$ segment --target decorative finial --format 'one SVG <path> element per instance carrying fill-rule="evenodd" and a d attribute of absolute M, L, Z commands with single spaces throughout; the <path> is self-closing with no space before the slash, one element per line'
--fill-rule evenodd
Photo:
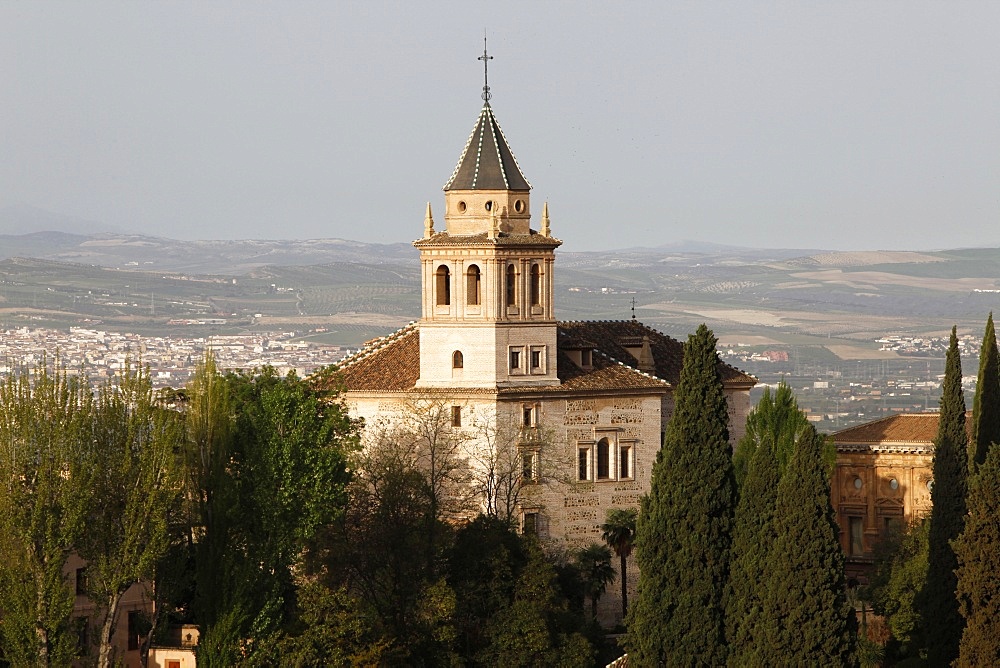
<path fill-rule="evenodd" d="M 636 301 L 634 297 L 631 300 L 631 310 L 632 314 L 631 318 L 634 322 L 636 320 L 635 309 Z"/>
<path fill-rule="evenodd" d="M 430 202 L 427 202 L 424 224 L 424 238 L 429 238 L 434 235 L 434 223 L 432 215 L 431 206 Z"/>
<path fill-rule="evenodd" d="M 551 233 L 549 216 L 548 211 L 547 201 L 543 203 L 543 208 L 540 234 L 545 237 L 551 237 Z"/>
<path fill-rule="evenodd" d="M 484 51 L 482 56 L 477 59 L 483 61 L 484 65 L 484 84 L 482 98 L 488 106 L 491 96 L 490 89 L 488 85 L 488 61 L 493 59 L 493 57 L 488 55 L 486 44 L 486 31 L 484 28 Z"/>
<path fill-rule="evenodd" d="M 488 239 L 496 239 L 499 234 L 499 224 L 495 209 L 491 212 L 491 217 L 490 228 L 488 234 Z"/>

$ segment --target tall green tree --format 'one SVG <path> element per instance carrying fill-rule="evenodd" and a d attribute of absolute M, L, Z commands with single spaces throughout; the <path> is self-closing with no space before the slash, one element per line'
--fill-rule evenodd
<path fill-rule="evenodd" d="M 626 619 L 628 606 L 627 569 L 627 561 L 633 550 L 635 538 L 638 511 L 633 508 L 613 508 L 608 511 L 605 523 L 601 524 L 602 538 L 620 559 L 619 575 L 621 590 L 622 612 L 622 622 Z"/>
<path fill-rule="evenodd" d="M 874 611 L 885 618 L 894 642 L 889 650 L 900 658 L 915 656 L 924 645 L 924 623 L 918 603 L 927 579 L 928 560 L 929 518 L 924 518 L 911 524 L 901 531 L 892 533 L 877 543 L 875 547 L 875 570 L 869 589 Z"/>
<path fill-rule="evenodd" d="M 67 559 L 83 532 L 91 496 L 84 452 L 91 439 L 92 395 L 64 370 L 49 371 L 44 361 L 34 370 L 9 375 L 0 387 L 0 617 L 0 653 L 14 666 L 69 666 L 76 653 L 76 636 L 70 622 L 75 598 L 64 575 Z"/>
<path fill-rule="evenodd" d="M 732 666 L 763 665 L 761 661 L 766 654 L 764 644 L 766 636 L 765 630 L 776 628 L 781 611 L 765 606 L 762 584 L 768 581 L 770 568 L 772 564 L 770 551 L 776 536 L 774 524 L 779 483 L 781 478 L 772 440 L 764 437 L 754 451 L 741 486 L 739 500 L 735 511 L 730 578 L 731 593 L 727 606 L 727 637 L 730 647 L 729 661 Z"/>
<path fill-rule="evenodd" d="M 156 407 L 148 370 L 127 364 L 114 385 L 110 382 L 101 387 L 94 407 L 91 446 L 87 451 L 86 464 L 90 471 L 90 488 L 93 495 L 87 518 L 87 527 L 78 544 L 78 554 L 87 561 L 87 593 L 99 611 L 98 668 L 107 668 L 115 661 L 113 639 L 122 597 L 131 586 L 154 579 L 156 562 L 165 554 L 168 544 L 168 516 L 176 507 L 180 497 L 180 469 L 177 455 L 184 439 L 179 414 Z"/>
<path fill-rule="evenodd" d="M 591 604 L 591 620 L 597 620 L 597 606 L 599 600 L 615 577 L 615 572 L 610 563 L 611 551 L 607 545 L 593 543 L 579 550 L 576 556 L 576 564 Z"/>
<path fill-rule="evenodd" d="M 653 466 L 650 493 L 643 498 L 637 524 L 636 551 L 640 574 L 637 600 L 629 612 L 628 627 L 629 651 L 639 665 L 725 665 L 727 651 L 724 634 L 724 615 L 729 568 L 730 543 L 736 494 L 729 440 L 727 405 L 719 370 L 715 336 L 702 324 L 684 345 L 684 362 L 675 396 L 674 412 L 667 427 L 665 440 Z"/>
<path fill-rule="evenodd" d="M 773 523 L 775 538 L 771 551 L 768 577 L 762 584 L 764 591 L 763 607 L 775 614 L 777 624 L 761 630 L 764 637 L 762 655 L 754 665 L 826 665 L 849 666 L 855 663 L 855 635 L 852 623 L 854 612 L 846 599 L 844 556 L 838 540 L 839 532 L 830 498 L 829 480 L 822 452 L 822 439 L 813 429 L 797 446 L 779 485 Z"/>
<path fill-rule="evenodd" d="M 782 380 L 772 393 L 770 387 L 765 387 L 763 395 L 746 420 L 746 430 L 735 450 L 733 458 L 737 485 L 741 487 L 747 472 L 751 458 L 758 447 L 766 443 L 772 448 L 780 476 L 786 470 L 797 443 L 809 430 L 811 426 L 804 414 L 799 408 L 792 389 Z M 831 472 L 836 460 L 836 449 L 834 443 L 824 441 L 823 453 Z"/>
<path fill-rule="evenodd" d="M 479 665 L 517 667 L 551 666 L 569 668 L 593 665 L 594 657 L 593 647 L 576 625 L 572 616 L 568 614 L 568 603 L 558 590 L 556 569 L 546 559 L 536 539 L 527 538 L 524 545 L 527 561 L 517 577 L 511 602 L 491 618 L 485 630 L 489 643 L 476 658 Z"/>
<path fill-rule="evenodd" d="M 967 667 L 1000 665 L 1000 636 L 997 632 L 997 621 L 1000 617 L 1000 496 L 1000 448 L 990 448 L 985 460 L 971 481 L 968 498 L 968 511 L 964 530 L 954 545 L 958 561 L 957 578 L 957 595 L 961 613 L 966 623 L 960 643 L 960 650 L 957 666 Z"/>
<path fill-rule="evenodd" d="M 991 311 L 987 321 L 981 348 L 977 384 L 973 407 L 972 437 L 969 444 L 970 456 L 970 472 L 974 472 L 976 466 L 985 461 L 987 451 L 992 444 L 1000 443 L 1000 358 L 998 354 L 997 343 L 992 313 Z"/>
<path fill-rule="evenodd" d="M 962 374 L 956 329 L 953 326 L 947 355 L 933 465 L 932 508 L 930 522 L 927 583 L 923 590 L 921 605 L 924 619 L 935 621 L 927 625 L 928 658 L 933 665 L 949 665 L 957 656 L 965 620 L 960 615 L 955 593 L 957 584 L 956 574 L 957 561 L 951 542 L 963 531 L 966 508 L 968 461 L 968 442 L 965 423 L 965 404 L 961 381 Z"/>
<path fill-rule="evenodd" d="M 200 521 L 204 533 L 194 544 L 197 592 L 193 610 L 204 629 L 198 659 L 208 665 L 228 665 L 276 641 L 293 605 L 296 586 L 294 573 L 320 529 L 340 519 L 347 502 L 348 454 L 356 447 L 356 427 L 336 403 L 324 401 L 292 373 L 283 378 L 267 367 L 255 372 L 218 376 L 210 367 L 199 373 L 189 392 L 194 415 L 189 414 L 189 460 L 196 467 L 190 478 L 201 486 L 191 494 L 200 500 Z"/>

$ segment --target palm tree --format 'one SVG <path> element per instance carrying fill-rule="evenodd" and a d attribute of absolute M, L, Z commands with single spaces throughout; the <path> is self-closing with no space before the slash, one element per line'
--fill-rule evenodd
<path fill-rule="evenodd" d="M 608 584 L 615 579 L 615 572 L 610 562 L 611 558 L 611 550 L 606 546 L 597 543 L 593 543 L 577 552 L 577 565 L 587 594 L 591 601 L 592 619 L 596 619 L 598 600 L 606 590 Z"/>
<path fill-rule="evenodd" d="M 637 509 L 631 509 L 613 508 L 608 511 L 606 521 L 601 527 L 603 539 L 620 558 L 620 572 L 622 607 L 622 617 L 623 623 L 627 610 L 627 559 L 632 553 L 636 529 Z"/>

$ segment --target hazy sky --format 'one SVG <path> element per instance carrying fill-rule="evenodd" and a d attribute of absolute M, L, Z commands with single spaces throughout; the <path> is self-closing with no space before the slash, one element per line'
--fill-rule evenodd
<path fill-rule="evenodd" d="M 688 239 L 750 246 L 850 249 L 923 249 L 1000 244 L 1000 2 L 468 2 L 34 2 L 0 2 L 0 204 L 21 203 L 149 234 L 182 238 L 347 238 L 368 241 L 410 241 L 420 236 L 427 200 L 443 223 L 443 191 L 482 105 L 482 35 L 490 33 L 492 107 L 533 190 L 536 216 L 547 199 L 554 233 L 570 251 L 662 244 Z"/>

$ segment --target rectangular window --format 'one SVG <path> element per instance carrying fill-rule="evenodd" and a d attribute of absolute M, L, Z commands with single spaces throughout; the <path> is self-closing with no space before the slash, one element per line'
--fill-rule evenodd
<path fill-rule="evenodd" d="M 89 652 L 88 619 L 85 617 L 78 617 L 74 619 L 75 628 L 77 633 L 77 647 L 80 655 L 87 655 Z"/>
<path fill-rule="evenodd" d="M 511 369 L 520 369 L 520 351 L 516 350 L 510 350 L 510 365 Z"/>
<path fill-rule="evenodd" d="M 537 535 L 538 531 L 538 512 L 526 512 L 523 514 L 522 529 L 522 535 Z"/>
<path fill-rule="evenodd" d="M 166 668 L 181 668 L 181 664 L 180 660 L 167 660 L 167 664 Z"/>
<path fill-rule="evenodd" d="M 534 419 L 535 412 L 533 407 L 523 407 L 523 426 L 528 427 L 535 426 L 535 417 Z"/>
<path fill-rule="evenodd" d="M 453 427 L 461 427 L 462 425 L 461 406 L 451 406 L 451 423 Z"/>
<path fill-rule="evenodd" d="M 590 447 L 586 448 L 578 448 L 578 480 L 583 481 L 591 480 L 590 471 Z"/>
<path fill-rule="evenodd" d="M 632 477 L 631 470 L 631 446 L 621 446 L 619 452 L 619 479 L 628 479 Z"/>
<path fill-rule="evenodd" d="M 592 366 L 592 349 L 582 349 L 581 352 L 581 358 L 582 366 L 587 367 Z"/>
<path fill-rule="evenodd" d="M 850 555 L 864 555 L 863 530 L 863 518 L 859 517 L 849 517 L 850 546 Z"/>
<path fill-rule="evenodd" d="M 541 351 L 537 350 L 531 350 L 531 369 L 537 369 L 541 368 Z"/>
<path fill-rule="evenodd" d="M 140 612 L 136 610 L 128 611 L 127 620 L 127 629 L 128 637 L 127 646 L 128 650 L 138 650 L 140 645 L 140 632 L 139 628 L 140 622 Z"/>
<path fill-rule="evenodd" d="M 75 575 L 75 591 L 76 595 L 87 595 L 87 590 L 86 567 L 76 568 Z"/>
<path fill-rule="evenodd" d="M 536 480 L 536 471 L 535 452 L 533 451 L 522 453 L 522 482 L 530 482 Z"/>

